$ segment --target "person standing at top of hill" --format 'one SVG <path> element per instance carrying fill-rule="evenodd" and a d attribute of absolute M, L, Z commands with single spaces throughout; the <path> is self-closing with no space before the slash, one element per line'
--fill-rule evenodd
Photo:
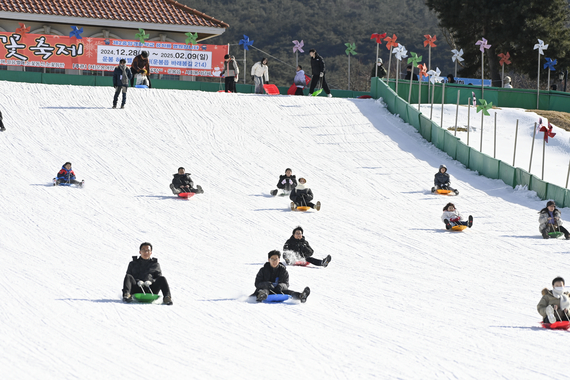
<path fill-rule="evenodd" d="M 116 108 L 117 106 L 119 94 L 122 92 L 122 96 L 121 109 L 123 109 L 126 103 L 126 95 L 128 87 L 129 80 L 132 78 L 132 74 L 129 68 L 126 67 L 126 60 L 121 58 L 119 65 L 114 71 L 113 76 L 113 85 L 115 89 L 115 93 L 113 101 L 113 108 Z"/>
<path fill-rule="evenodd" d="M 294 83 L 296 87 L 296 90 L 294 95 L 304 95 L 303 91 L 306 85 L 306 79 L 304 70 L 303 70 L 301 65 L 298 65 L 296 69 L 296 74 L 294 78 Z"/>
<path fill-rule="evenodd" d="M 251 71 L 252 78 L 255 84 L 255 94 L 263 94 L 263 85 L 269 83 L 268 68 L 267 64 L 268 62 L 267 58 L 262 58 L 261 60 L 253 65 Z"/>
<path fill-rule="evenodd" d="M 150 75 L 150 68 L 148 56 L 148 51 L 143 51 L 133 59 L 131 66 L 132 77 L 131 80 L 131 88 L 135 85 L 134 81 L 135 81 L 136 74 L 141 74 L 146 77 L 148 83 L 148 87 L 151 88 Z"/>
<path fill-rule="evenodd" d="M 419 80 L 417 74 L 414 73 L 412 78 L 412 65 L 408 65 L 407 68 L 407 73 L 404 79 L 409 80 L 410 80 L 410 78 L 415 81 Z"/>
<path fill-rule="evenodd" d="M 325 78 L 325 63 L 322 57 L 317 53 L 315 49 L 311 49 L 309 52 L 311 59 L 312 78 L 310 86 L 309 95 L 313 94 L 314 90 L 319 82 L 322 88 L 328 96 L 328 97 L 332 97 L 331 93 Z"/>
<path fill-rule="evenodd" d="M 378 58 L 377 62 L 372 68 L 371 74 L 371 78 L 378 77 L 378 78 L 382 78 L 386 76 L 387 72 L 383 64 L 382 58 Z"/>
<path fill-rule="evenodd" d="M 219 77 L 225 77 L 225 92 L 231 92 L 236 93 L 236 83 L 239 79 L 239 69 L 234 57 L 230 57 L 227 53 L 224 57 L 224 67 Z"/>

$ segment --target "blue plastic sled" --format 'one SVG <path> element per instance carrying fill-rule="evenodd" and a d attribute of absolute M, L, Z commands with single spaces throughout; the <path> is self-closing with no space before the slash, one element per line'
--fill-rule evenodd
<path fill-rule="evenodd" d="M 278 303 L 283 302 L 292 298 L 290 295 L 280 294 L 271 294 L 262 302 L 267 303 Z"/>
<path fill-rule="evenodd" d="M 61 183 L 57 186 L 71 186 L 71 183 Z"/>
<path fill-rule="evenodd" d="M 135 88 L 143 88 L 147 89 L 149 87 L 146 85 L 142 85 L 138 84 L 140 85 L 135 85 Z"/>

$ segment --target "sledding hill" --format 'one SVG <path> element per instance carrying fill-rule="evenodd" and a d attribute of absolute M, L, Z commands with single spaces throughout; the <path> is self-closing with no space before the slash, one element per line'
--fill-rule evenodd
<path fill-rule="evenodd" d="M 110 110 L 112 93 L 110 89 L 0 82 L 0 105 L 7 131 L 0 134 L 1 174 L 0 250 L 2 257 L 0 324 L 0 375 L 3 379 L 232 378 L 312 379 L 415 378 L 555 378 L 566 374 L 565 366 L 545 365 L 543 353 L 564 345 L 568 334 L 539 329 L 536 308 L 542 290 L 557 275 L 569 276 L 566 255 L 570 242 L 540 239 L 536 211 L 545 204 L 526 191 L 516 191 L 501 182 L 480 177 L 452 162 L 374 100 L 359 100 L 189 92 L 166 90 L 129 90 L 126 110 Z M 312 288 L 307 304 L 258 305 L 246 297 L 254 291 L 254 277 L 272 249 L 280 249 L 296 225 L 301 225 L 318 258 L 333 255 L 329 268 L 289 268 L 291 289 Z M 126 266 L 142 241 L 150 241 L 172 289 L 174 306 L 123 304 L 119 298 Z M 267 195 L 287 166 L 305 179 L 323 205 L 321 212 L 295 213 L 288 210 L 288 200 Z M 178 167 L 183 165 L 205 192 L 187 201 L 174 198 L 167 187 Z M 474 228 L 462 233 L 446 233 L 439 218 L 444 204 L 452 200 L 463 214 L 475 216 Z M 435 197 L 428 192 L 439 164 L 446 164 L 461 195 L 454 198 Z M 51 180 L 65 161 L 71 161 L 78 178 L 87 181 L 84 189 L 51 186 Z"/>

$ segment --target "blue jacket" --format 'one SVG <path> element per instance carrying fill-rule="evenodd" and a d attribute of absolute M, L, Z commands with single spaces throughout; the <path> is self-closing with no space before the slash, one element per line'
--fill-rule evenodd
<path fill-rule="evenodd" d="M 118 67 L 114 69 L 113 78 L 113 85 L 114 87 L 118 87 L 123 86 L 121 78 L 122 72 L 122 70 Z M 125 69 L 125 73 L 126 71 L 128 77 L 127 84 L 123 85 L 128 87 L 128 82 L 132 79 L 132 75 L 131 71 L 128 67 Z"/>
<path fill-rule="evenodd" d="M 66 166 L 62 166 L 62 169 L 58 172 L 57 177 L 57 179 L 63 182 L 69 182 L 76 179 L 76 177 L 72 169 L 69 170 L 69 171 L 64 167 Z"/>

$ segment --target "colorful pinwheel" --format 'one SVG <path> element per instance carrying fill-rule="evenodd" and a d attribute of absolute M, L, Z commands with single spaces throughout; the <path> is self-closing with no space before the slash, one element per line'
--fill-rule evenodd
<path fill-rule="evenodd" d="M 501 58 L 499 63 L 502 67 L 505 64 L 511 64 L 510 57 L 510 55 L 508 51 L 506 54 L 501 53 L 497 55 Z"/>
<path fill-rule="evenodd" d="M 440 83 L 442 79 L 440 75 L 441 73 L 440 69 L 437 67 L 435 71 L 434 70 L 430 70 L 426 73 L 430 76 L 430 79 L 429 79 L 432 84 L 439 83 Z"/>
<path fill-rule="evenodd" d="M 135 34 L 135 38 L 136 37 L 139 39 L 141 46 L 144 45 L 144 41 L 150 37 L 150 35 L 145 33 L 144 29 L 140 28 L 139 29 L 139 33 Z"/>
<path fill-rule="evenodd" d="M 539 103 L 540 95 L 539 97 L 540 85 L 540 56 L 544 54 L 544 50 L 548 50 L 548 44 L 544 44 L 544 40 L 537 39 L 539 43 L 534 45 L 534 49 L 532 50 L 537 50 L 537 48 L 539 52 L 538 57 L 538 65 L 537 86 L 537 109 L 539 109 Z"/>
<path fill-rule="evenodd" d="M 249 50 L 249 46 L 251 46 L 252 45 L 254 41 L 252 40 L 250 41 L 248 36 L 244 35 L 243 34 L 244 38 L 239 41 L 239 45 L 243 45 L 244 49 L 245 50 Z"/>
<path fill-rule="evenodd" d="M 185 43 L 188 45 L 195 45 L 197 42 L 198 32 L 194 33 L 189 32 L 184 34 L 189 38 L 186 38 Z"/>
<path fill-rule="evenodd" d="M 392 50 L 393 53 L 398 61 L 397 64 L 397 71 L 398 75 L 396 75 L 396 94 L 398 91 L 398 82 L 400 74 L 400 62 L 402 59 L 407 57 L 407 52 L 406 47 L 398 43 L 398 46 Z"/>
<path fill-rule="evenodd" d="M 370 38 L 371 39 L 375 39 L 377 44 L 381 44 L 383 42 L 381 42 L 384 37 L 386 37 L 387 33 L 383 33 L 381 34 L 377 33 L 373 33 Z"/>
<path fill-rule="evenodd" d="M 488 110 L 492 108 L 492 102 L 488 103 L 487 102 L 485 99 L 479 99 L 480 105 L 477 105 L 477 113 L 481 111 L 482 111 L 485 116 L 490 116 Z"/>
<path fill-rule="evenodd" d="M 390 50 L 388 67 L 387 74 L 387 83 L 389 83 L 390 76 L 391 62 L 392 52 L 393 48 L 398 46 L 398 43 L 396 43 L 397 37 L 394 33 L 392 37 L 388 37 L 384 38 L 384 41 L 386 41 L 386 48 Z"/>
<path fill-rule="evenodd" d="M 475 45 L 479 45 L 482 57 L 481 60 L 482 76 L 482 80 L 481 84 L 482 88 L 482 98 L 484 95 L 484 55 L 485 49 L 489 49 L 491 46 L 485 38 L 480 39 L 482 40 L 477 41 Z"/>
<path fill-rule="evenodd" d="M 544 69 L 548 69 L 547 68 L 551 71 L 555 71 L 555 70 L 554 66 L 557 64 L 557 60 L 556 59 L 552 60 L 551 58 L 545 58 L 546 62 L 543 66 Z"/>
<path fill-rule="evenodd" d="M 302 49 L 304 45 L 304 41 L 302 39 L 300 42 L 297 40 L 295 40 L 291 42 L 294 44 L 293 51 L 294 53 L 299 52 L 304 53 L 304 50 Z"/>
<path fill-rule="evenodd" d="M 479 45 L 480 50 L 483 54 L 485 49 L 489 49 L 491 46 L 485 38 L 483 38 L 475 43 L 477 44 L 475 45 Z"/>
<path fill-rule="evenodd" d="M 428 43 L 430 47 L 436 47 L 436 46 L 434 42 L 436 41 L 436 35 L 433 36 L 433 37 L 430 35 L 425 35 L 423 36 L 427 39 L 424 42 L 424 47 L 428 45 Z"/>
<path fill-rule="evenodd" d="M 77 28 L 77 26 L 71 26 L 72 31 L 70 32 L 69 37 L 74 37 L 78 39 L 82 39 L 81 34 L 82 32 L 83 34 L 83 28 Z"/>
<path fill-rule="evenodd" d="M 351 54 L 354 55 L 356 55 L 357 54 L 355 50 L 356 48 L 355 43 L 349 44 L 351 43 L 345 43 L 345 46 L 347 46 L 347 48 L 345 51 L 348 57 L 348 90 L 350 90 L 350 60 Z"/>
<path fill-rule="evenodd" d="M 452 60 L 455 64 L 455 77 L 457 77 L 457 70 L 458 62 L 461 62 L 465 60 L 461 57 L 464 53 L 462 49 L 461 48 L 458 52 L 457 49 L 454 49 L 450 51 L 455 54 L 452 56 Z"/>
<path fill-rule="evenodd" d="M 419 74 L 420 82 L 424 77 L 428 77 L 428 72 L 427 74 L 428 68 L 426 64 L 418 64 Z"/>
<path fill-rule="evenodd" d="M 26 27 L 24 23 L 19 23 L 20 27 L 16 29 L 16 31 L 15 32 L 19 34 L 23 37 L 28 33 L 30 32 L 31 27 Z"/>
<path fill-rule="evenodd" d="M 544 139 L 547 144 L 549 137 L 554 138 L 554 136 L 557 134 L 552 132 L 553 128 L 549 121 L 548 125 L 548 129 L 546 126 L 542 126 L 539 130 L 540 132 L 544 132 Z"/>

